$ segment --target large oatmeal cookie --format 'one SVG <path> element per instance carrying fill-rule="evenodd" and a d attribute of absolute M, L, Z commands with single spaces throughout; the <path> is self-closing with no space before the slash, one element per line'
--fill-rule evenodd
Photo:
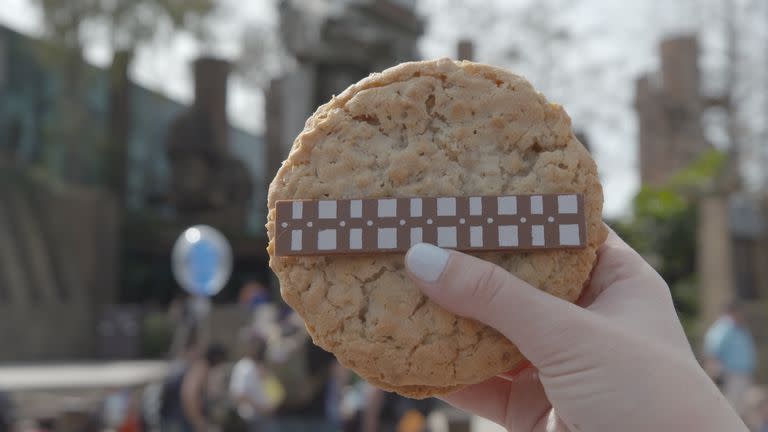
<path fill-rule="evenodd" d="M 460 196 L 571 192 L 584 194 L 588 241 L 585 250 L 553 250 L 524 253 L 479 253 L 480 258 L 496 263 L 545 292 L 575 302 L 593 267 L 597 249 L 607 235 L 601 220 L 603 196 L 594 161 L 573 135 L 570 119 L 561 106 L 550 103 L 523 78 L 492 66 L 444 60 L 406 63 L 364 79 L 319 108 L 296 139 L 289 156 L 270 185 L 268 202 L 271 267 L 280 278 L 282 298 L 302 316 L 315 343 L 336 355 L 340 362 L 376 385 L 415 398 L 447 393 L 469 383 L 476 383 L 513 368 L 523 359 L 517 348 L 495 330 L 474 321 L 453 315 L 425 298 L 406 275 L 402 255 L 274 257 L 275 201 L 293 199 Z"/>

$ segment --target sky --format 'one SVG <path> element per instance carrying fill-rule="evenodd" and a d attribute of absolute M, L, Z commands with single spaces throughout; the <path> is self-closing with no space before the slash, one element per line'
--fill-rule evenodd
<path fill-rule="evenodd" d="M 419 45 L 422 58 L 453 57 L 459 38 L 470 38 L 476 44 L 476 60 L 501 65 L 525 76 L 552 101 L 562 104 L 572 117 L 575 127 L 586 132 L 604 184 L 606 216 L 613 217 L 624 215 L 638 186 L 636 123 L 633 107 L 634 81 L 639 75 L 656 67 L 658 63 L 655 49 L 662 34 L 686 28 L 687 23 L 679 18 L 689 10 L 695 10 L 695 0 L 677 0 L 672 7 L 663 0 L 647 0 L 640 2 L 620 2 L 611 0 L 547 1 L 553 7 L 546 17 L 572 35 L 551 57 L 539 56 L 536 33 L 522 29 L 518 16 L 531 0 L 420 0 L 419 11 L 427 21 L 426 32 Z M 273 26 L 277 17 L 272 0 L 247 1 L 221 0 L 222 5 L 210 20 L 214 40 L 202 48 L 190 35 L 182 34 L 158 39 L 138 49 L 131 73 L 132 78 L 138 83 L 182 102 L 192 101 L 192 87 L 189 61 L 202 52 L 235 59 L 240 52 L 240 40 L 245 29 L 252 25 Z M 255 133 L 264 131 L 264 98 L 262 92 L 235 76 L 230 85 L 229 115 L 235 125 Z M 27 34 L 41 35 L 41 18 L 31 0 L 4 0 L 0 12 L 0 23 Z M 85 49 L 88 62 L 104 66 L 109 62 L 110 52 L 103 44 L 91 43 Z M 493 25 L 485 25 L 481 20 L 485 16 L 494 17 Z M 518 57 L 509 57 L 510 47 L 517 47 Z"/>

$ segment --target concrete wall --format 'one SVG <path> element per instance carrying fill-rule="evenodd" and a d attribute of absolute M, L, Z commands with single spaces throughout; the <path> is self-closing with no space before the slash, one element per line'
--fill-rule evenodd
<path fill-rule="evenodd" d="M 244 308 L 239 305 L 217 305 L 211 309 L 210 320 L 211 325 L 210 332 L 211 340 L 224 344 L 230 351 L 231 358 L 237 355 L 238 347 L 238 338 L 239 332 L 243 327 L 251 322 L 251 314 Z"/>
<path fill-rule="evenodd" d="M 63 360 L 83 358 L 85 354 L 94 352 L 96 339 L 94 317 L 89 305 L 80 303 L 53 305 L 39 305 L 24 307 L 0 306 L 0 340 L 4 341 L 4 346 L 0 353 L 0 362 L 45 361 Z"/>
<path fill-rule="evenodd" d="M 102 305 L 113 302 L 116 294 L 116 284 L 118 244 L 118 212 L 116 202 L 110 195 L 93 189 L 53 186 L 0 161 L 0 340 L 11 341 L 0 352 L 0 361 L 27 361 L 72 359 L 88 357 L 95 353 L 97 312 Z"/>

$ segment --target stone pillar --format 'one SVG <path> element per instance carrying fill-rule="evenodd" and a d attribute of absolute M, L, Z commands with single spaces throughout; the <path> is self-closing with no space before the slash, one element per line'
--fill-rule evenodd
<path fill-rule="evenodd" d="M 310 66 L 302 65 L 279 79 L 273 80 L 267 93 L 267 107 L 266 111 L 267 121 L 267 153 L 268 167 L 267 178 L 269 182 L 275 174 L 282 162 L 286 158 L 295 139 L 302 130 L 307 119 L 312 113 L 315 108 L 314 103 L 316 91 L 315 85 L 316 75 L 314 68 Z"/>
<path fill-rule="evenodd" d="M 692 35 L 686 35 L 663 40 L 660 45 L 661 69 L 664 93 L 672 104 L 691 106 L 695 109 L 700 106 L 700 95 L 699 91 L 700 81 L 700 76 L 698 62 L 698 46 L 696 37 Z"/>
<path fill-rule="evenodd" d="M 227 115 L 228 76 L 230 71 L 230 64 L 224 60 L 212 58 L 200 58 L 194 62 L 195 98 L 193 107 L 208 118 L 212 129 L 213 147 L 220 151 L 227 149 L 229 141 L 229 125 Z"/>
<path fill-rule="evenodd" d="M 708 147 L 701 124 L 701 119 L 703 102 L 700 93 L 700 72 L 698 62 L 698 45 L 696 37 L 691 35 L 686 35 L 663 40 L 660 46 L 661 62 L 661 72 L 663 79 L 663 107 L 668 125 L 668 141 L 664 158 L 672 162 L 671 169 L 677 170 L 688 164 L 702 153 Z"/>
<path fill-rule="evenodd" d="M 474 61 L 474 45 L 472 41 L 467 39 L 463 39 L 458 42 L 457 49 L 457 60 L 463 60 Z"/>
<path fill-rule="evenodd" d="M 703 197 L 700 201 L 699 206 L 697 241 L 697 266 L 700 289 L 700 317 L 702 324 L 707 325 L 711 324 L 721 312 L 723 307 L 732 299 L 735 293 L 732 263 L 731 242 L 729 226 L 728 202 L 726 196 L 716 196 Z"/>
<path fill-rule="evenodd" d="M 0 36 L 0 95 L 5 88 L 8 78 L 8 66 L 10 63 L 8 57 L 9 57 L 8 52 L 6 39 Z"/>
<path fill-rule="evenodd" d="M 667 123 L 665 119 L 665 113 L 661 106 L 661 98 L 657 89 L 653 84 L 653 78 L 649 75 L 645 75 L 636 80 L 635 99 L 635 106 L 638 118 L 638 140 L 640 179 L 643 184 L 657 185 L 663 183 L 667 175 L 669 175 L 665 158 L 661 157 L 665 152 L 665 147 L 668 143 Z"/>
<path fill-rule="evenodd" d="M 695 36 L 686 35 L 665 39 L 660 45 L 661 69 L 659 73 L 645 75 L 636 82 L 636 107 L 639 119 L 639 143 L 641 179 L 644 184 L 657 185 L 662 184 L 678 171 L 688 165 L 710 146 L 705 137 L 701 125 L 703 99 L 700 94 L 700 73 L 698 63 L 698 44 Z"/>
<path fill-rule="evenodd" d="M 110 71 L 109 115 L 108 124 L 108 133 L 110 147 L 109 160 L 109 167 L 110 184 L 121 205 L 127 203 L 128 149 L 132 125 L 132 102 L 131 81 L 128 73 L 133 56 L 131 52 L 125 51 L 117 51 L 114 55 Z"/>
<path fill-rule="evenodd" d="M 577 130 L 574 134 L 576 138 L 585 148 L 585 149 L 591 153 L 590 141 L 586 131 L 582 130 Z"/>

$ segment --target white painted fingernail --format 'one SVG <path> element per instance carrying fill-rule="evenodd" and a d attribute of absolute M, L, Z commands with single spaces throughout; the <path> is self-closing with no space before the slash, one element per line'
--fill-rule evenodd
<path fill-rule="evenodd" d="M 413 275 L 425 282 L 432 283 L 439 279 L 445 268 L 449 258 L 449 252 L 436 246 L 425 243 L 421 243 L 411 247 L 406 256 L 406 266 Z"/>

